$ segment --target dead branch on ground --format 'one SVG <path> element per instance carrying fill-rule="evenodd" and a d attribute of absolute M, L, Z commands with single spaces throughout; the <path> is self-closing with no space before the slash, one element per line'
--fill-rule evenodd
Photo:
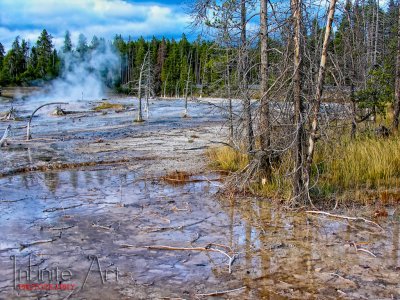
<path fill-rule="evenodd" d="M 214 296 L 218 296 L 230 293 L 238 292 L 246 289 L 248 287 L 244 286 L 239 288 L 229 290 L 221 291 L 212 292 L 210 293 L 196 294 L 197 297 L 203 297 Z"/>
<path fill-rule="evenodd" d="M 158 245 L 146 246 L 144 247 L 150 250 L 170 250 L 175 251 L 173 250 L 180 251 L 195 251 L 214 252 L 219 253 L 225 256 L 229 259 L 228 264 L 229 274 L 233 273 L 232 272 L 232 265 L 235 260 L 237 256 L 229 246 L 227 246 L 220 244 L 212 243 L 210 243 L 203 247 L 177 247 Z M 219 249 L 219 248 L 223 248 L 224 250 Z"/>
<path fill-rule="evenodd" d="M 306 213 L 311 214 L 318 214 L 323 215 L 334 218 L 345 219 L 351 221 L 362 221 L 368 224 L 371 224 L 377 227 L 383 231 L 385 230 L 378 224 L 377 223 L 361 217 L 348 217 L 348 216 L 332 214 L 327 212 L 321 211 L 306 211 Z"/>

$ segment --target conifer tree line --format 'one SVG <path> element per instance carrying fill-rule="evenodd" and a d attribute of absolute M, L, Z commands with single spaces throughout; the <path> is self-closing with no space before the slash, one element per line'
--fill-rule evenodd
<path fill-rule="evenodd" d="M 11 49 L 6 53 L 3 45 L 0 42 L 0 85 L 18 85 L 24 83 L 29 84 L 36 80 L 48 80 L 57 76 L 59 72 L 60 64 L 60 60 L 57 51 L 53 46 L 52 37 L 46 30 L 43 30 L 36 43 L 32 46 L 25 40 L 17 36 L 12 44 Z"/>
<path fill-rule="evenodd" d="M 391 0 L 384 7 L 377 0 L 359 1 L 339 3 L 335 21 L 335 29 L 329 41 L 329 56 L 325 83 L 331 86 L 342 86 L 355 91 L 353 99 L 375 109 L 379 113 L 384 104 L 393 100 L 398 34 L 398 4 Z M 122 89 L 127 83 L 137 81 L 139 77 L 139 69 L 148 50 L 154 78 L 154 94 L 161 96 L 178 96 L 183 94 L 189 72 L 191 93 L 210 95 L 227 96 L 226 86 L 227 78 L 226 73 L 228 64 L 232 84 L 234 84 L 239 66 L 235 52 L 239 49 L 239 42 L 226 32 L 233 29 L 227 24 L 213 24 L 209 19 L 207 24 L 211 27 L 226 26 L 213 36 L 208 36 L 207 41 L 200 38 L 190 41 L 183 35 L 179 40 L 163 38 L 124 40 L 119 34 L 111 41 L 121 56 L 120 77 L 117 87 Z M 75 52 L 81 56 L 105 43 L 105 39 L 94 36 L 91 42 L 81 33 L 74 50 L 70 34 L 66 32 L 62 49 L 55 49 L 52 36 L 44 29 L 34 44 L 29 44 L 26 40 L 16 37 L 7 53 L 0 42 L 0 85 L 32 84 L 39 80 L 48 80 L 57 77 L 61 72 L 63 52 Z M 270 26 L 279 26 L 268 34 L 269 54 L 269 63 L 276 71 L 283 66 L 284 62 L 280 61 L 282 54 L 292 42 L 287 21 L 290 17 L 288 13 L 278 7 L 290 7 L 282 1 L 276 3 L 276 8 L 268 10 Z M 302 25 L 302 32 L 307 59 L 304 68 L 311 78 L 317 67 L 324 29 L 323 10 L 313 7 L 318 13 L 309 13 Z M 199 1 L 199 3 L 215 3 L 214 8 L 220 5 L 221 21 L 230 19 L 231 26 L 237 26 L 234 14 L 239 1 Z M 248 65 L 253 66 L 261 63 L 259 32 L 260 28 L 256 28 L 257 34 L 248 37 Z M 260 85 L 262 73 L 256 68 L 250 68 L 248 84 Z M 246 1 L 247 16 L 256 11 L 260 1 Z M 312 85 L 313 80 L 308 80 L 307 84 Z M 272 77 L 277 75 L 271 72 Z"/>
<path fill-rule="evenodd" d="M 210 93 L 216 89 L 212 85 L 217 76 L 211 64 L 213 42 L 201 40 L 200 38 L 193 41 L 189 41 L 184 33 L 179 40 L 163 38 L 159 39 L 154 37 L 150 40 L 146 40 L 142 37 L 136 40 L 125 40 L 120 36 L 116 36 L 113 42 L 121 57 L 120 76 L 120 90 L 129 92 L 139 79 L 141 66 L 148 52 L 152 72 L 153 82 L 153 91 L 154 95 L 163 96 L 182 97 L 189 77 L 190 87 L 190 93 Z"/>

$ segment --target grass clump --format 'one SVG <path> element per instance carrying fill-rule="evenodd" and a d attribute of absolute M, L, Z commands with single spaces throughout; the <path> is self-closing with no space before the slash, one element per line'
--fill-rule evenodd
<path fill-rule="evenodd" d="M 124 108 L 122 104 L 112 103 L 111 103 L 107 101 L 103 101 L 105 102 L 102 102 L 93 109 L 96 111 L 106 110 L 108 109 L 123 110 Z"/>
<path fill-rule="evenodd" d="M 244 169 L 248 164 L 249 160 L 247 155 L 239 152 L 232 148 L 227 146 L 212 148 L 207 151 L 207 155 L 211 162 L 212 167 L 214 167 L 220 170 L 226 171 L 233 172 Z"/>
<path fill-rule="evenodd" d="M 314 169 L 321 175 L 320 184 L 332 190 L 341 190 L 363 188 L 397 187 L 400 174 L 400 136 L 392 136 L 388 138 L 366 137 L 353 140 L 345 140 L 336 145 L 321 144 L 317 152 L 315 161 L 318 169 Z"/>
<path fill-rule="evenodd" d="M 364 135 L 356 139 L 344 138 L 319 142 L 315 153 L 313 170 L 311 196 L 321 199 L 337 199 L 359 201 L 366 203 L 379 199 L 385 203 L 391 201 L 400 202 L 400 135 L 395 135 L 385 138 L 368 135 Z M 247 187 L 252 192 L 261 196 L 277 199 L 290 199 L 292 190 L 290 171 L 293 167 L 293 162 L 289 151 L 272 164 L 272 174 L 268 181 L 261 172 L 252 177 Z M 229 147 L 212 148 L 207 153 L 213 167 L 223 170 L 234 172 L 243 170 L 249 163 L 248 156 Z"/>

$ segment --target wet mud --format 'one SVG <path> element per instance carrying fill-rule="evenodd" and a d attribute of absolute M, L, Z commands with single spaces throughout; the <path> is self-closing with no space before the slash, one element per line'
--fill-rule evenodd
<path fill-rule="evenodd" d="M 183 101 L 151 101 L 149 121 L 134 125 L 135 110 L 96 112 L 92 110 L 98 103 L 73 103 L 67 109 L 80 113 L 63 116 L 51 116 L 51 108 L 41 111 L 33 121 L 32 141 L 25 141 L 24 121 L 12 122 L 13 130 L 8 146 L 0 149 L 1 156 L 0 201 L 2 237 L 0 241 L 0 299 L 309 299 L 400 299 L 399 216 L 397 209 L 390 209 L 387 217 L 375 220 L 383 229 L 368 223 L 299 212 L 288 212 L 264 199 L 221 193 L 222 175 L 208 169 L 203 150 L 218 144 L 223 134 L 224 116 L 212 106 L 201 103 L 191 103 L 190 118 L 182 118 Z M 55 289 L 30 291 L 24 289 L 28 272 L 32 283 L 49 282 L 64 290 Z M 339 212 L 345 215 L 372 218 L 370 210 L 357 208 Z M 38 103 L 13 103 L 20 115 L 28 115 Z M 116 103 L 129 104 L 132 99 L 115 99 Z M 1 131 L 10 123 L 0 122 Z"/>

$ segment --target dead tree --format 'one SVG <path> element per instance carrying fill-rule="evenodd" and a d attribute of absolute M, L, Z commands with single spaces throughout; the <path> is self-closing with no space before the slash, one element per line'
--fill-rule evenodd
<path fill-rule="evenodd" d="M 1 139 L 0 140 L 0 147 L 2 147 L 6 145 L 7 145 L 7 139 L 9 135 L 9 133 L 11 129 L 11 125 L 8 125 Z"/>
<path fill-rule="evenodd" d="M 268 152 L 270 151 L 270 118 L 268 92 L 268 82 L 269 78 L 268 67 L 268 31 L 267 8 L 267 0 L 260 0 L 260 34 L 261 56 L 261 88 L 260 111 L 260 141 L 261 151 L 266 152 L 262 157 L 264 158 L 261 163 L 263 171 L 268 178 L 270 177 L 271 169 L 269 156 Z"/>
<path fill-rule="evenodd" d="M 227 61 L 226 66 L 226 83 L 225 81 L 226 86 L 228 101 L 229 121 L 229 135 L 230 143 L 233 143 L 234 138 L 234 134 L 233 115 L 233 109 L 231 91 L 231 87 L 230 70 L 231 66 L 230 63 L 229 50 L 228 48 L 226 57 Z"/>
<path fill-rule="evenodd" d="M 189 90 L 190 76 L 191 70 L 192 56 L 192 52 L 190 52 L 188 62 L 187 78 L 185 86 L 185 108 L 183 116 L 184 118 L 188 117 L 188 94 Z"/>
<path fill-rule="evenodd" d="M 308 147 L 306 164 L 305 169 L 305 190 L 308 191 L 309 189 L 311 173 L 311 168 L 313 161 L 313 157 L 315 149 L 315 144 L 317 140 L 318 136 L 318 124 L 320 107 L 324 81 L 327 56 L 329 42 L 335 10 L 337 0 L 331 0 L 330 2 L 326 26 L 324 39 L 322 48 L 321 59 L 318 75 L 316 92 L 315 97 L 313 101 L 312 108 L 312 119 L 310 132 L 308 142 Z"/>
<path fill-rule="evenodd" d="M 154 74 L 150 58 L 150 56 L 149 56 L 146 64 L 145 81 L 145 106 L 146 118 L 149 119 L 149 99 L 154 96 Z"/>
<path fill-rule="evenodd" d="M 31 125 L 32 120 L 36 112 L 42 108 L 46 106 L 53 105 L 65 105 L 69 103 L 61 102 L 53 102 L 51 103 L 47 103 L 40 106 L 34 110 L 30 117 L 28 121 L 27 128 L 26 140 L 30 140 L 32 138 L 31 135 L 30 131 Z"/>
<path fill-rule="evenodd" d="M 248 53 L 248 49 L 247 32 L 246 28 L 247 24 L 247 17 L 246 0 L 240 0 L 240 17 L 241 15 L 240 24 L 240 59 L 239 63 L 240 85 L 240 91 L 242 95 L 243 107 L 244 121 L 244 125 L 246 129 L 247 147 L 247 152 L 250 153 L 254 150 L 255 144 L 253 129 L 252 115 L 251 110 L 251 101 L 250 96 L 248 90 L 248 66 L 249 68 L 248 59 L 249 61 Z"/>
<path fill-rule="evenodd" d="M 136 122 L 143 122 L 142 107 L 142 81 L 144 77 L 144 73 L 147 61 L 147 60 L 149 57 L 149 51 L 147 51 L 142 63 L 139 76 L 138 87 L 138 110 L 137 117 L 135 121 Z"/>
<path fill-rule="evenodd" d="M 396 68 L 395 75 L 396 73 L 395 82 L 395 95 L 394 110 L 392 128 L 393 126 L 393 131 L 397 132 L 398 130 L 399 125 L 400 103 L 400 5 L 399 8 L 398 26 L 397 37 L 397 49 L 396 64 Z"/>
<path fill-rule="evenodd" d="M 302 21 L 302 0 L 291 0 L 291 7 L 293 22 L 293 47 L 294 63 L 293 86 L 294 117 L 295 134 L 295 138 L 293 146 L 294 167 L 292 184 L 293 186 L 293 194 L 292 196 L 296 203 L 302 202 L 304 197 L 303 165 L 304 147 L 305 140 L 304 117 L 304 108 L 302 96 L 302 77 L 301 73 L 302 65 L 302 39 L 301 35 Z"/>
<path fill-rule="evenodd" d="M 164 83 L 164 85 L 163 98 L 166 98 L 166 90 L 169 74 L 169 72 L 166 77 L 166 79 Z"/>

